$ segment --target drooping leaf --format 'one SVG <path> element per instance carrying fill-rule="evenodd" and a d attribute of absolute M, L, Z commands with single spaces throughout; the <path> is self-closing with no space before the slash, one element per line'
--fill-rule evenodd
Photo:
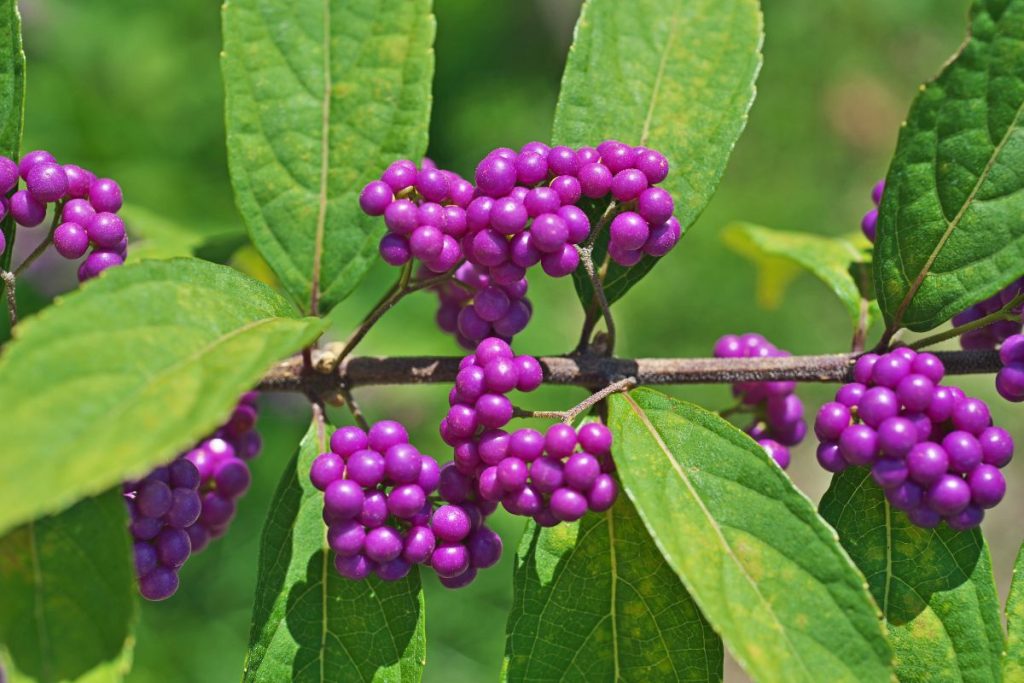
<path fill-rule="evenodd" d="M 563 76 L 553 129 L 553 142 L 572 146 L 595 145 L 605 139 L 617 139 L 630 144 L 652 147 L 667 155 L 671 172 L 662 185 L 672 193 L 683 230 L 688 229 L 707 205 L 720 179 L 732 150 L 744 127 L 755 92 L 754 83 L 761 64 L 762 20 L 758 0 L 588 0 L 583 6 Z M 604 281 L 609 302 L 617 300 L 653 267 L 656 259 L 646 258 L 629 270 L 611 263 Z M 589 306 L 593 294 L 584 273 L 575 279 L 582 303 Z M 599 267 L 606 253 L 603 247 L 595 251 Z"/>
<path fill-rule="evenodd" d="M 543 529 L 530 521 L 517 552 L 512 610 L 509 616 L 503 679 L 509 681 L 722 681 L 723 646 L 653 543 L 629 500 L 623 495 L 609 512 L 586 515 L 580 522 Z"/>
<path fill-rule="evenodd" d="M 1024 163 L 1024 130 L 1021 126 L 1024 103 L 1024 3 L 1019 0 L 976 0 L 971 11 L 970 38 L 938 77 L 923 88 L 911 107 L 889 170 L 879 216 L 875 274 L 879 302 L 890 329 L 901 325 L 920 332 L 938 326 L 960 311 L 993 294 L 1024 273 L 1024 262 L 1020 255 L 1024 245 L 1024 176 L 1018 171 Z"/>
<path fill-rule="evenodd" d="M 1007 626 L 1007 641 L 1002 670 L 1004 681 L 1024 680 L 1024 577 L 1024 545 L 1018 554 L 1014 567 L 1012 580 L 1005 610 Z"/>
<path fill-rule="evenodd" d="M 21 23 L 16 0 L 1 0 L 0 5 L 0 45 L 4 46 L 4 52 L 0 57 L 0 154 L 15 159 L 19 158 L 24 112 L 25 60 L 22 44 Z M 12 245 L 14 240 L 14 219 L 8 215 L 0 223 L 7 245 Z M 0 269 L 9 270 L 13 249 L 9 248 L 0 255 Z"/>
<path fill-rule="evenodd" d="M 295 301 L 306 310 L 316 289 L 324 312 L 347 296 L 374 262 L 377 241 L 383 230 L 380 220 L 362 215 L 356 198 L 363 185 L 378 176 L 391 161 L 406 157 L 418 162 L 426 150 L 430 109 L 435 24 L 429 0 L 230 0 L 225 4 L 223 72 L 226 89 L 227 140 L 231 175 L 239 207 L 254 242 Z"/>
<path fill-rule="evenodd" d="M 121 680 L 130 667 L 136 604 L 136 594 L 125 504 L 118 488 L 95 498 L 84 500 L 58 515 L 41 519 L 13 530 L 0 540 L 0 645 L 11 683 L 53 683 L 71 681 L 78 683 L 108 683 Z"/>
<path fill-rule="evenodd" d="M 862 571 L 877 605 L 881 608 L 887 624 L 898 678 L 902 681 L 954 681 L 977 682 L 998 681 L 1003 640 L 999 606 L 988 550 L 980 531 L 956 532 L 944 527 L 932 530 L 915 527 L 902 512 L 892 509 L 866 468 L 855 468 L 836 475 L 821 502 L 821 514 L 835 528 L 845 549 Z"/>
<path fill-rule="evenodd" d="M 86 496 L 94 495 L 169 459 L 223 422 L 241 393 L 252 387 L 273 362 L 301 349 L 324 331 L 322 320 L 296 318 L 294 309 L 274 291 L 229 268 L 190 258 L 148 262 L 113 269 L 16 327 L 14 340 L 0 357 L 0 429 L 3 454 L 0 463 L 0 532 L 43 514 L 55 512 Z"/>
<path fill-rule="evenodd" d="M 697 605 L 740 664 L 757 681 L 890 681 L 890 654 L 876 609 L 860 575 L 815 509 L 755 442 L 716 414 L 644 388 L 610 397 L 609 424 L 616 440 L 612 451 L 625 489 L 662 554 L 683 581 Z"/>
<path fill-rule="evenodd" d="M 326 530 L 322 517 L 323 495 L 309 483 L 308 472 L 315 457 L 325 449 L 328 435 L 315 421 L 285 470 L 274 497 L 263 532 L 250 643 L 243 676 L 244 682 L 346 683 L 350 681 L 403 682 L 420 681 L 425 661 L 425 611 L 419 575 L 416 568 L 402 581 L 387 583 L 374 578 L 357 582 L 338 576 L 326 543 Z"/>
<path fill-rule="evenodd" d="M 869 268 L 857 267 L 871 264 L 871 256 L 866 239 L 859 235 L 848 237 L 829 237 L 808 233 L 775 230 L 747 223 L 737 223 L 727 227 L 721 234 L 726 245 L 755 263 L 758 269 L 758 283 L 757 292 L 760 302 L 767 307 L 776 307 L 784 291 L 802 269 L 810 272 L 832 290 L 844 306 L 855 329 L 868 314 L 869 308 L 867 299 L 869 279 Z M 859 283 L 857 277 L 862 275 L 865 281 Z"/>

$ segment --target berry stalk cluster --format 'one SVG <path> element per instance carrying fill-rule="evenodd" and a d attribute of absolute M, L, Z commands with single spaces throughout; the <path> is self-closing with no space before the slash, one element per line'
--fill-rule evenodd
<path fill-rule="evenodd" d="M 866 354 L 859 358 L 854 368 L 854 382 L 839 388 L 834 401 L 824 404 L 819 411 L 813 429 L 820 440 L 817 455 L 820 465 L 834 473 L 849 467 L 867 467 L 893 507 L 905 511 L 912 524 L 931 529 L 944 520 L 952 529 L 963 530 L 978 526 L 984 517 L 984 510 L 995 506 L 1005 495 L 1006 484 L 1000 469 L 1011 461 L 1014 441 L 1006 430 L 993 426 L 987 405 L 982 400 L 966 396 L 958 387 L 940 385 L 946 371 L 941 361 L 933 354 L 898 348 L 884 355 Z"/>
<path fill-rule="evenodd" d="M 760 444 L 780 467 L 786 469 L 791 461 L 789 447 L 798 445 L 806 435 L 807 429 L 802 402 L 795 392 L 796 383 L 792 381 L 765 381 L 761 382 L 744 382 L 733 384 L 732 391 L 747 412 L 753 412 L 754 418 L 745 431 Z M 791 353 L 778 349 L 760 334 L 748 333 L 741 335 L 726 335 L 717 340 L 712 353 L 717 358 L 787 357 Z"/>
<path fill-rule="evenodd" d="M 117 182 L 108 178 L 97 178 L 93 173 L 74 164 L 61 165 L 49 151 L 37 150 L 26 154 L 16 163 L 8 157 L 0 157 L 0 219 L 10 215 L 19 227 L 35 228 L 45 220 L 49 204 L 54 204 L 55 224 L 51 238 L 55 249 L 64 259 L 75 260 L 87 256 L 78 268 L 78 281 L 88 280 L 109 267 L 121 265 L 127 256 L 127 237 L 123 220 L 117 214 L 123 204 L 122 191 Z M 7 249 L 5 237 L 0 233 L 0 255 Z M 19 179 L 24 181 L 25 189 L 19 189 Z"/>
<path fill-rule="evenodd" d="M 141 480 L 125 483 L 123 488 L 131 519 L 129 530 L 134 541 L 133 552 L 140 594 L 148 600 L 164 600 L 176 592 L 180 583 L 178 573 L 191 554 L 202 551 L 214 537 L 223 536 L 235 514 L 238 500 L 249 488 L 251 477 L 246 461 L 258 455 L 261 445 L 258 433 L 254 431 L 258 415 L 255 391 L 243 396 L 226 423 L 213 434 L 166 466 L 157 468 Z"/>

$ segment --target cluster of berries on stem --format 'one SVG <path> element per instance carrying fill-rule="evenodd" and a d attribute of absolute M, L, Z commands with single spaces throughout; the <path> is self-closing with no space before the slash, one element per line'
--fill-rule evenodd
<path fill-rule="evenodd" d="M 974 528 L 983 520 L 985 509 L 995 506 L 1004 496 L 1006 485 L 1001 470 L 1013 456 L 1013 440 L 1006 430 L 992 425 L 989 409 L 982 400 L 966 396 L 958 387 L 940 385 L 946 371 L 938 356 L 902 347 L 881 355 L 869 353 L 859 357 L 854 367 L 854 382 L 842 386 L 835 395 L 835 401 L 824 404 L 819 411 L 813 428 L 821 442 L 816 453 L 821 466 L 835 473 L 849 467 L 867 467 L 893 507 L 905 511 L 912 524 L 930 529 L 944 521 L 955 530 Z"/>
<path fill-rule="evenodd" d="M 44 221 L 50 204 L 54 205 L 54 226 L 51 233 L 42 244 L 42 249 L 51 242 L 58 253 L 65 259 L 76 260 L 85 256 L 78 269 L 78 281 L 88 280 L 109 267 L 121 265 L 127 256 L 127 237 L 124 222 L 117 214 L 123 203 L 122 191 L 117 182 L 108 178 L 97 178 L 93 173 L 74 164 L 59 164 L 50 151 L 38 150 L 26 154 L 17 162 L 0 155 L 0 219 L 10 215 L 18 226 L 34 229 Z M 8 248 L 4 236 L 0 233 L 0 255 Z M 24 189 L 19 189 L 19 180 L 24 181 Z"/>
<path fill-rule="evenodd" d="M 790 447 L 795 446 L 803 440 L 807 431 L 803 403 L 795 391 L 796 383 L 792 381 L 753 381 L 736 383 L 732 387 L 733 394 L 739 400 L 741 409 L 754 414 L 754 418 L 746 430 L 765 450 L 781 468 L 787 468 L 790 462 Z M 726 335 L 718 339 L 714 346 L 713 355 L 717 358 L 744 358 L 785 357 L 791 354 L 777 348 L 760 334 L 748 333 L 741 335 Z"/>

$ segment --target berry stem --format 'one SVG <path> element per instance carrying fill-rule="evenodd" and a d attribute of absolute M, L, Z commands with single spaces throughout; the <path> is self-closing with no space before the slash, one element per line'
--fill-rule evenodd
<path fill-rule="evenodd" d="M 6 294 L 7 307 L 10 326 L 12 331 L 17 322 L 16 283 L 16 278 L 15 274 L 4 270 L 0 270 L 0 280 L 2 280 Z"/>
<path fill-rule="evenodd" d="M 860 354 L 836 354 L 805 356 L 743 358 L 618 358 L 584 354 L 578 355 L 538 357 L 547 384 L 601 387 L 628 377 L 634 377 L 637 385 L 726 384 L 751 381 L 852 382 L 852 366 Z M 278 364 L 265 376 L 259 386 L 262 391 L 300 392 L 325 397 L 335 395 L 342 384 L 350 388 L 371 385 L 403 385 L 454 382 L 461 357 L 350 357 L 339 363 L 336 356 L 343 347 L 337 343 L 314 351 L 314 367 L 335 369 L 331 372 L 303 373 L 301 356 L 296 356 Z M 946 368 L 947 375 L 989 374 L 1003 368 L 997 352 L 987 350 L 935 351 Z"/>
<path fill-rule="evenodd" d="M 348 409 L 357 425 L 365 431 L 369 430 L 370 426 L 365 416 L 350 390 L 347 386 L 343 385 L 338 389 L 338 393 L 344 401 L 345 405 Z"/>
<path fill-rule="evenodd" d="M 591 395 L 570 409 L 563 411 L 531 411 L 515 408 L 513 413 L 517 417 L 529 417 L 536 418 L 557 419 L 567 423 L 573 422 L 576 418 L 607 397 L 611 394 L 629 390 L 637 385 L 636 377 L 628 377 L 612 383 Z"/>
<path fill-rule="evenodd" d="M 594 291 L 594 295 L 598 303 L 605 322 L 607 334 L 607 342 L 603 353 L 610 356 L 614 350 L 615 340 L 615 326 L 608 301 L 603 288 L 603 284 L 595 269 L 592 257 L 593 247 L 577 247 L 581 260 L 591 282 Z M 584 329 L 589 337 L 588 326 L 585 321 Z M 590 324 L 589 327 L 591 332 L 594 326 Z M 587 316 L 588 321 L 591 316 Z"/>
<path fill-rule="evenodd" d="M 1020 320 L 1021 313 L 1012 311 L 1024 302 L 1024 294 L 1019 294 L 997 311 L 978 319 L 936 334 L 925 337 L 908 345 L 913 349 L 921 349 L 960 336 L 965 333 L 1005 320 Z"/>
<path fill-rule="evenodd" d="M 46 251 L 53 242 L 53 237 L 56 229 L 60 222 L 64 201 L 58 201 L 55 206 L 53 215 L 47 236 L 33 251 L 14 271 L 14 275 L 20 275 L 39 257 Z"/>
<path fill-rule="evenodd" d="M 354 349 L 384 314 L 408 294 L 437 285 L 451 278 L 460 264 L 446 272 L 432 277 L 414 281 L 411 279 L 412 263 L 404 265 L 397 281 L 388 291 L 349 337 L 344 344 L 339 354 L 326 366 L 321 363 L 318 367 L 325 367 L 328 373 L 334 372 L 338 366 Z"/>

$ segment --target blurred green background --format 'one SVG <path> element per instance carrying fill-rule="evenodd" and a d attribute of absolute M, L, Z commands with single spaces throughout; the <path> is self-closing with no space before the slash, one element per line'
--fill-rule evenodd
<path fill-rule="evenodd" d="M 726 332 L 759 331 L 796 354 L 847 350 L 851 334 L 843 310 L 824 287 L 804 275 L 791 287 L 778 311 L 757 306 L 754 269 L 721 246 L 719 230 L 733 219 L 744 219 L 774 227 L 837 234 L 856 230 L 874 181 L 884 175 L 901 120 L 920 82 L 932 76 L 963 39 L 967 0 L 900 0 L 765 0 L 765 62 L 753 111 L 717 196 L 683 243 L 616 307 L 623 356 L 707 356 L 716 337 Z M 201 233 L 241 230 L 226 171 L 219 55 L 220 7 L 209 0 L 152 3 L 135 0 L 21 0 L 29 65 L 25 149 L 47 147 L 64 161 L 78 163 L 121 181 L 127 201 Z M 481 0 L 436 0 L 438 27 L 431 156 L 442 166 L 470 175 L 475 162 L 492 147 L 548 139 L 560 75 L 579 4 L 573 0 L 536 0 L 498 3 Z M 309 418 L 301 403 L 268 397 L 260 426 L 267 446 L 255 466 L 255 482 L 228 537 L 187 563 L 180 592 L 167 603 L 143 605 L 132 681 L 215 682 L 237 680 L 246 647 L 262 519 L 274 486 Z M 495 521 L 506 542 L 506 558 L 467 589 L 450 593 L 428 576 L 428 680 L 455 683 L 495 680 L 501 664 L 513 556 L 523 524 L 500 514 Z M 535 354 L 564 352 L 576 342 L 581 318 L 570 281 L 536 277 L 531 284 L 536 315 L 516 348 Z M 376 354 L 456 353 L 457 349 L 433 324 L 435 298 L 425 293 L 402 302 L 365 341 L 362 351 Z M 445 407 L 446 387 L 364 389 L 359 395 L 369 418 L 397 417 L 414 429 L 423 450 L 445 456 L 435 429 Z M 985 522 L 1003 595 L 1020 538 L 1021 496 L 1012 494 Z M 382 265 L 341 309 L 336 336 L 342 336 L 389 284 L 395 273 Z M 796 451 L 791 476 L 816 501 L 828 484 L 807 446 Z M 718 408 L 729 400 L 726 386 L 673 389 L 675 394 Z M 531 396 L 530 408 L 561 408 L 577 402 L 579 391 L 542 390 Z M 995 416 L 1024 440 L 1016 408 L 998 401 Z M 801 392 L 811 409 L 827 398 L 830 387 L 809 385 Z M 965 380 L 967 390 L 994 399 L 990 377 Z M 43 268 L 36 289 L 53 291 L 52 271 Z M 1009 478 L 1024 482 L 1024 465 L 1017 461 Z M 233 262 L 259 270 L 243 252 Z"/>

